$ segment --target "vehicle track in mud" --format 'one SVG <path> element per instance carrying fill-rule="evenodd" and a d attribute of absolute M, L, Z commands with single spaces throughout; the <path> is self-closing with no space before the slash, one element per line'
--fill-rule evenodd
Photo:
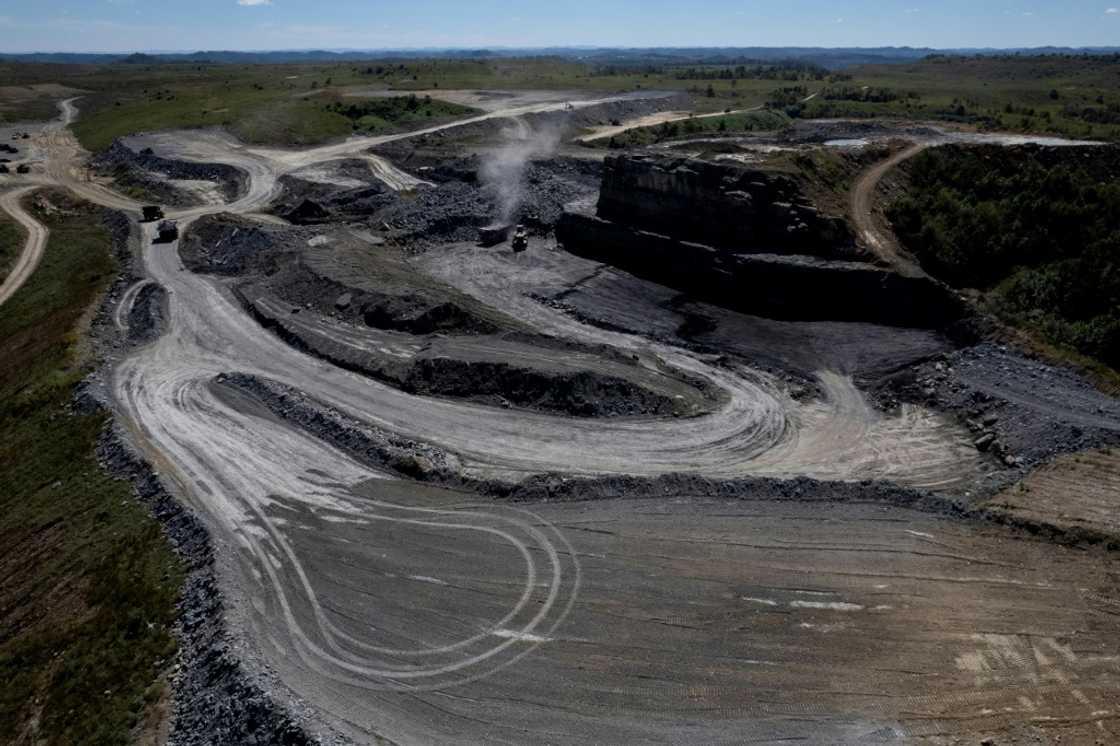
<path fill-rule="evenodd" d="M 727 398 L 712 412 L 685 419 L 644 417 L 595 422 L 412 396 L 298 352 L 259 326 L 220 282 L 184 270 L 175 244 L 154 244 L 147 225 L 142 252 L 150 279 L 169 293 L 166 332 L 119 363 L 112 385 L 118 408 L 133 437 L 213 531 L 233 617 L 252 666 L 269 669 L 316 713 L 311 727 L 327 726 L 361 742 L 380 736 L 397 742 L 650 740 L 740 742 L 744 733 L 834 743 L 916 739 L 941 742 L 976 733 L 1116 735 L 1117 639 L 1111 620 L 1117 584 L 1109 556 L 1077 557 L 1001 528 L 974 527 L 898 508 L 663 498 L 511 507 L 485 503 L 476 496 L 404 483 L 254 406 L 241 405 L 214 391 L 214 377 L 234 371 L 277 381 L 378 429 L 445 449 L 473 476 L 516 478 L 547 471 L 580 474 L 806 475 L 839 480 L 883 479 L 946 490 L 980 471 L 981 460 L 960 425 L 915 405 L 892 417 L 872 409 L 849 375 L 823 369 L 816 374 L 823 397 L 798 403 L 773 376 L 741 366 L 719 366 L 713 356 L 584 323 L 531 297 L 562 291 L 603 268 L 560 252 L 539 251 L 517 258 L 460 246 L 425 255 L 415 266 L 543 333 L 612 347 L 649 364 L 674 368 L 722 390 Z M 192 156 L 238 165 L 249 173 L 249 191 L 225 210 L 253 214 L 270 200 L 279 174 L 364 150 L 370 139 L 296 153 L 240 148 L 213 134 L 198 134 L 182 147 Z M 175 212 L 183 226 L 216 207 Z M 62 181 L 95 202 L 103 190 Z"/>

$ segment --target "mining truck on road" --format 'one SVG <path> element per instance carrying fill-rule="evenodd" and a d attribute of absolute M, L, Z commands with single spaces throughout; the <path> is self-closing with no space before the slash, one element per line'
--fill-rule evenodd
<path fill-rule="evenodd" d="M 495 223 L 479 229 L 478 236 L 479 245 L 486 248 L 498 245 L 506 241 L 509 235 L 511 227 L 508 223 Z"/>
<path fill-rule="evenodd" d="M 526 228 L 522 225 L 518 224 L 515 228 L 512 241 L 512 248 L 514 253 L 519 253 L 528 249 L 528 236 Z"/>
<path fill-rule="evenodd" d="M 173 220 L 164 220 L 158 224 L 158 240 L 161 242 L 172 242 L 178 239 L 179 235 L 179 231 L 177 223 Z"/>

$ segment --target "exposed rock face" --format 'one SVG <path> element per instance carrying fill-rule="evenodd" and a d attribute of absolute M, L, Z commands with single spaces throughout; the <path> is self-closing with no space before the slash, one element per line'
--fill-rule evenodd
<path fill-rule="evenodd" d="M 843 220 L 819 215 L 790 178 L 719 164 L 688 159 L 625 155 L 607 158 L 597 216 L 588 204 L 569 206 L 557 228 L 557 239 L 571 252 L 617 266 L 636 275 L 685 292 L 698 299 L 738 311 L 776 319 L 864 321 L 888 325 L 939 328 L 961 318 L 966 307 L 948 288 L 927 277 L 907 277 L 868 263 L 842 260 L 855 255 L 853 236 Z"/>
<path fill-rule="evenodd" d="M 605 159 L 598 211 L 600 217 L 639 228 L 742 253 L 799 254 L 833 258 L 851 258 L 856 239 L 842 219 L 820 215 L 791 177 L 728 165 L 684 158 L 664 158 L 636 155 L 618 155 Z"/>

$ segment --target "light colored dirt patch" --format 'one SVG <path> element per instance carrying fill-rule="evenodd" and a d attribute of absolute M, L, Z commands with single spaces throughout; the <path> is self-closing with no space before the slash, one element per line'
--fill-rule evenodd
<path fill-rule="evenodd" d="M 222 205 L 226 201 L 219 186 L 212 181 L 204 180 L 171 179 L 167 182 L 177 188 L 192 195 L 199 204 L 206 205 Z"/>
<path fill-rule="evenodd" d="M 761 742 L 975 744 L 990 736 L 998 743 L 1111 743 L 1116 737 L 1117 633 L 1107 611 L 1094 607 L 1081 588 L 1113 597 L 1112 564 L 1104 555 L 1054 554 L 1052 546 L 996 527 L 973 526 L 917 512 L 866 505 L 712 500 L 680 497 L 506 506 L 463 504 L 464 495 L 376 479 L 361 486 L 344 522 L 328 522 L 334 511 L 312 513 L 292 504 L 273 507 L 294 551 L 280 562 L 286 578 L 296 577 L 287 565 L 298 562 L 328 602 L 317 622 L 313 603 L 294 592 L 289 629 L 268 604 L 251 620 L 260 638 L 273 641 L 277 669 L 324 719 L 363 743 L 376 734 L 396 742 L 741 743 L 744 732 Z M 286 652 L 303 634 L 325 652 L 314 662 Z M 355 678 L 345 667 L 360 658 L 363 666 L 389 670 L 383 677 Z M 513 540 L 530 542 L 533 550 L 526 560 Z M 527 622 L 538 608 L 552 609 L 539 623 Z M 397 688 L 397 674 L 421 677 Z M 331 652 L 323 629 L 339 646 Z M 523 591 L 534 603 L 517 605 Z"/>
<path fill-rule="evenodd" d="M 1120 449 L 1106 449 L 1099 451 L 1063 456 L 1032 474 L 1022 482 L 1010 488 L 991 500 L 989 506 L 1016 516 L 1069 529 L 1087 529 L 1120 538 Z"/>

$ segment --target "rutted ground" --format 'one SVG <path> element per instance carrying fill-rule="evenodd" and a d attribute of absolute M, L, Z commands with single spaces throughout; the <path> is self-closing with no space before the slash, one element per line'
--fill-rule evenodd
<path fill-rule="evenodd" d="M 951 349 L 937 333 L 854 323 L 766 320 L 712 307 L 562 250 L 539 236 L 524 256 L 452 242 L 415 255 L 384 244 L 376 226 L 323 229 L 258 227 L 250 218 L 214 232 L 213 205 L 178 210 L 187 241 L 153 245 L 153 226 L 144 228 L 143 254 L 149 281 L 126 292 L 116 320 L 164 332 L 120 362 L 110 386 L 131 439 L 217 537 L 220 576 L 245 661 L 324 738 L 493 741 L 684 740 L 741 742 L 743 735 L 854 743 L 908 739 L 950 743 L 960 737 L 1105 739 L 1117 736 L 1116 577 L 1111 554 L 1063 549 L 1005 528 L 949 519 L 956 502 L 857 482 L 878 479 L 959 495 L 1009 467 L 977 447 L 967 424 L 906 397 L 890 414 L 873 405 L 858 385 Z M 338 366 L 342 348 L 366 355 L 367 367 L 418 356 L 488 364 L 512 359 L 527 370 L 611 374 L 653 397 L 686 401 L 685 411 L 643 405 L 614 418 L 574 417 L 441 396 Z M 405 137 L 363 138 L 301 152 L 244 148 L 218 133 L 145 137 L 161 157 L 211 160 L 244 169 L 248 186 L 222 210 L 251 217 L 267 208 L 286 176 L 335 179 L 317 168 Z M 608 483 L 606 500 L 515 505 L 399 479 L 400 474 L 533 482 L 533 477 L 694 475 L 706 487 L 656 491 L 643 481 Z M 73 147 L 60 135 L 49 141 L 45 174 L 96 200 L 106 189 L 72 178 Z M 248 383 L 292 395 L 334 434 L 276 411 Z M 722 479 L 762 476 L 842 481 L 797 483 L 793 500 L 764 480 L 728 488 L 737 500 L 716 499 Z M 471 127 L 513 115 L 563 114 L 568 104 L 554 100 L 474 117 Z M 301 266 L 333 292 L 295 304 L 292 266 Z M 380 255 L 377 273 L 339 283 L 357 247 Z M 389 190 L 422 187 L 417 177 L 379 160 L 377 174 Z M 376 441 L 401 462 L 364 458 L 363 444 Z M 238 243 L 256 231 L 282 238 L 257 244 Z"/>

